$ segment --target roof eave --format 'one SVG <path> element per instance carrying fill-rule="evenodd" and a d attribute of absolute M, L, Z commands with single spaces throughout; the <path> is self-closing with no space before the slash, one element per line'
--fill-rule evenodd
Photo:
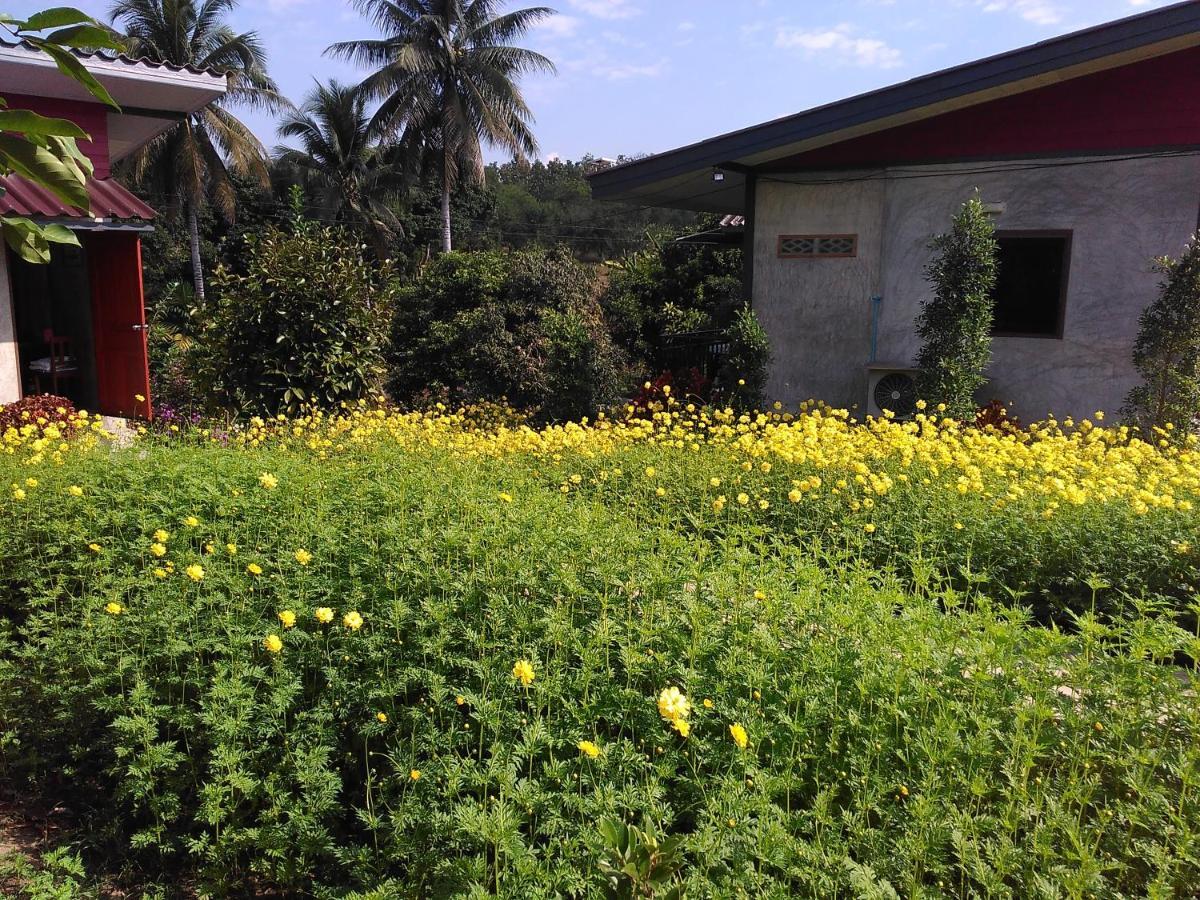
<path fill-rule="evenodd" d="M 897 117 L 956 100 L 983 99 L 992 91 L 1055 73 L 1142 51 L 1158 47 L 1164 52 L 1200 43 L 1200 0 L 1186 0 L 1175 5 L 1137 15 L 924 76 L 776 120 L 729 133 L 589 175 L 594 199 L 624 199 L 656 183 L 693 176 L 699 171 L 726 163 L 752 165 L 789 155 L 805 142 L 874 124 L 884 127 Z"/>

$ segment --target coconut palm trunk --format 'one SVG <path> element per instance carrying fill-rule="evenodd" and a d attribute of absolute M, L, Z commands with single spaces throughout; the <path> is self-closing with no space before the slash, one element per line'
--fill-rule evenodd
<path fill-rule="evenodd" d="M 449 174 L 447 171 L 443 176 L 441 203 L 442 231 L 442 249 L 444 253 L 451 253 L 453 248 L 451 214 L 451 190 Z"/>
<path fill-rule="evenodd" d="M 195 203 L 190 201 L 186 205 L 186 214 L 189 236 L 194 290 L 195 298 L 202 303 L 206 297 L 202 257 L 201 252 L 198 211 Z"/>

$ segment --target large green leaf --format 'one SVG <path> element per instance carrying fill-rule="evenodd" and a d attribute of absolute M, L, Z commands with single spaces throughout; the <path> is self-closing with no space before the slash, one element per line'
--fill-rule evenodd
<path fill-rule="evenodd" d="M 61 46 L 92 50 L 101 49 L 122 50 L 125 46 L 112 31 L 93 22 L 85 24 L 74 25 L 54 31 L 44 38 L 46 42 Z"/>
<path fill-rule="evenodd" d="M 119 110 L 118 105 L 105 88 L 70 51 L 56 45 L 47 43 L 40 43 L 40 49 L 47 53 L 55 62 L 61 72 L 82 84 L 94 97 Z"/>
<path fill-rule="evenodd" d="M 16 109 L 12 110 L 0 109 L 0 132 L 15 132 L 27 135 L 54 135 L 85 139 L 90 139 L 88 133 L 69 120 L 45 117 L 29 110 Z"/>
<path fill-rule="evenodd" d="M 6 242 L 22 259 L 33 264 L 42 265 L 49 263 L 51 257 L 50 244 L 55 243 L 79 246 L 78 238 L 66 228 L 60 225 L 41 226 L 24 217 L 8 216 L 0 218 L 0 229 Z"/>
<path fill-rule="evenodd" d="M 15 23 L 20 30 L 33 32 L 79 24 L 94 24 L 95 20 L 90 16 L 77 9 L 69 7 L 57 7 L 35 13 L 26 20 Z"/>
<path fill-rule="evenodd" d="M 86 186 L 86 178 L 81 176 L 78 166 L 71 159 L 64 160 L 50 150 L 13 135 L 0 134 L 0 165 L 48 189 L 64 203 L 85 210 L 89 208 L 90 202 Z"/>

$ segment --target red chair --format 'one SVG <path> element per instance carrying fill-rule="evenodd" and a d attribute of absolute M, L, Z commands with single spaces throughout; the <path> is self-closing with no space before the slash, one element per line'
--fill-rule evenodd
<path fill-rule="evenodd" d="M 33 361 L 29 364 L 29 371 L 33 375 L 37 393 L 44 393 L 43 378 L 49 378 L 51 386 L 51 394 L 60 395 L 59 382 L 78 378 L 80 374 L 78 363 L 71 351 L 71 339 L 55 335 L 52 329 L 44 329 L 43 338 L 50 351 L 50 355 Z"/>

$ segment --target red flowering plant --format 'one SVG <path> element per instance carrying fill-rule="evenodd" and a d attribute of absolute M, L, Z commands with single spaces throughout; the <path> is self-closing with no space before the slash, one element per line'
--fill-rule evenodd
<path fill-rule="evenodd" d="M 41 427 L 52 424 L 58 425 L 64 432 L 72 432 L 79 427 L 78 414 L 72 402 L 64 397 L 46 394 L 28 396 L 12 403 L 0 406 L 0 435 L 10 428 L 19 429 L 28 425 L 37 425 Z"/>

